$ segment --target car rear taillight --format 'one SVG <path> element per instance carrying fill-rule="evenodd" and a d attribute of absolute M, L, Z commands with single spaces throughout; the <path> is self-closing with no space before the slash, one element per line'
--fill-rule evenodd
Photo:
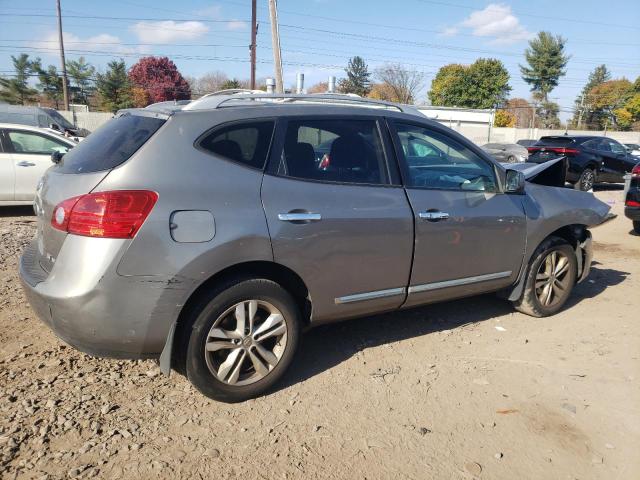
<path fill-rule="evenodd" d="M 150 191 L 136 190 L 124 191 L 116 191 L 98 192 L 68 199 L 57 205 L 53 212 L 51 223 L 54 228 L 73 234 L 84 236 L 107 238 L 133 238 L 146 219 L 156 202 L 158 197 L 157 193 Z"/>
<path fill-rule="evenodd" d="M 634 177 L 640 177 L 640 163 L 639 163 L 632 169 L 631 174 Z"/>
<path fill-rule="evenodd" d="M 528 153 L 534 153 L 541 150 L 548 151 L 563 155 L 572 156 L 578 154 L 579 150 L 574 148 L 560 147 L 527 147 Z"/>
<path fill-rule="evenodd" d="M 625 203 L 625 206 L 630 207 L 640 207 L 640 202 L 632 200 L 627 199 Z"/>

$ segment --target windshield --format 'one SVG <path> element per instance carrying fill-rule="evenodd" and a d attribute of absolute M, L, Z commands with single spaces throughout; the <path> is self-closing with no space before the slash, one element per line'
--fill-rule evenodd
<path fill-rule="evenodd" d="M 66 119 L 58 112 L 55 109 L 45 108 L 45 110 L 50 117 L 54 119 L 57 124 L 67 130 L 72 130 L 76 128 Z"/>

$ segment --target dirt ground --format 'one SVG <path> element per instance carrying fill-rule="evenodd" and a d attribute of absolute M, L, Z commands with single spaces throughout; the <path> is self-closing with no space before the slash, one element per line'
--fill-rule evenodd
<path fill-rule="evenodd" d="M 597 197 L 610 203 L 620 217 L 595 231 L 595 263 L 588 281 L 576 287 L 567 309 L 552 318 L 534 319 L 513 311 L 510 305 L 489 295 L 318 328 L 306 334 L 292 372 L 272 395 L 230 406 L 205 399 L 177 374 L 165 379 L 152 361 L 132 362 L 94 359 L 65 346 L 37 320 L 24 299 L 15 271 L 19 254 L 35 229 L 28 209 L 5 209 L 0 219 L 0 478 L 231 478 L 254 479 L 296 478 L 395 479 L 636 479 L 640 478 L 640 237 L 631 234 L 631 222 L 623 217 L 622 190 L 597 191 Z"/>

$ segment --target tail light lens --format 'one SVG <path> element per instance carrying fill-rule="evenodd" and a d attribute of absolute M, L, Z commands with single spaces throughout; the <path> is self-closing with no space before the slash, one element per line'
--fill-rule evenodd
<path fill-rule="evenodd" d="M 156 202 L 158 197 L 157 193 L 150 191 L 132 190 L 130 191 L 113 191 L 93 193 L 68 199 L 58 204 L 54 210 L 51 223 L 54 228 L 73 234 L 92 237 L 111 238 L 133 238 L 146 219 Z"/>
<path fill-rule="evenodd" d="M 640 163 L 639 163 L 632 169 L 631 173 L 633 177 L 640 177 Z"/>
<path fill-rule="evenodd" d="M 564 155 L 571 156 L 578 154 L 579 150 L 574 148 L 560 147 L 528 147 L 527 149 L 530 153 L 534 153 L 543 149 L 546 151 L 550 151 L 555 153 Z"/>
<path fill-rule="evenodd" d="M 632 200 L 627 199 L 625 205 L 625 206 L 630 207 L 640 207 L 640 202 Z"/>

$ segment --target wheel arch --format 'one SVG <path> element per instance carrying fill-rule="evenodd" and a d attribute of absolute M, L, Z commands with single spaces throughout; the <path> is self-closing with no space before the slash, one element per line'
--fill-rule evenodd
<path fill-rule="evenodd" d="M 193 291 L 184 304 L 179 313 L 176 320 L 172 326 L 160 358 L 160 365 L 163 373 L 168 374 L 172 367 L 176 367 L 180 371 L 183 367 L 183 359 L 177 357 L 181 349 L 176 347 L 181 345 L 187 333 L 189 316 L 198 305 L 200 300 L 205 292 L 224 282 L 234 278 L 251 277 L 269 279 L 279 284 L 293 296 L 299 308 L 304 323 L 301 328 L 306 328 L 310 323 L 312 308 L 311 298 L 306 284 L 298 274 L 284 265 L 271 261 L 248 261 L 229 266 L 207 278 Z"/>
<path fill-rule="evenodd" d="M 517 281 L 509 290 L 506 296 L 510 301 L 514 301 L 518 299 L 522 293 L 526 280 L 527 271 L 532 258 L 540 245 L 551 237 L 558 237 L 563 239 L 569 243 L 575 251 L 578 264 L 577 279 L 583 279 L 590 263 L 591 257 L 590 246 L 591 236 L 587 225 L 579 224 L 568 224 L 551 231 L 540 240 L 524 259 L 522 267 Z"/>

